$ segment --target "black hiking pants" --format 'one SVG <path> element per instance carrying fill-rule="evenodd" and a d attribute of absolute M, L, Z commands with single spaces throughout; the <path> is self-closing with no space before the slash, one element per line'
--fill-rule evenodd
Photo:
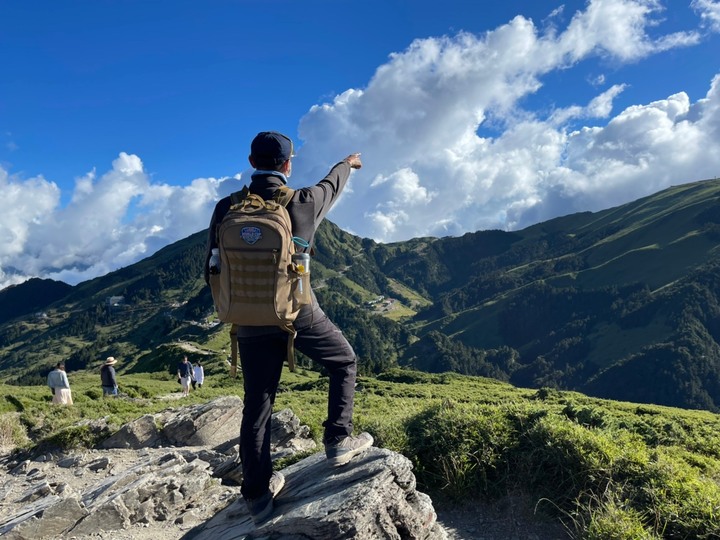
<path fill-rule="evenodd" d="M 271 416 L 284 362 L 287 358 L 287 334 L 281 331 L 272 334 L 238 338 L 238 349 L 244 380 L 244 405 L 240 438 L 240 454 L 243 472 L 242 494 L 246 498 L 258 498 L 267 491 L 272 471 L 270 452 L 271 428 Z M 317 310 L 311 326 L 298 329 L 294 347 L 329 371 L 329 388 L 327 418 L 324 424 L 324 440 L 351 435 L 353 430 L 352 416 L 357 367 L 355 352 L 341 332 L 322 311 Z"/>

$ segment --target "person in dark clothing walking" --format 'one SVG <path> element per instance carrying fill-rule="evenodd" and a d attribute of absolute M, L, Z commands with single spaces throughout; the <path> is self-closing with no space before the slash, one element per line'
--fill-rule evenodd
<path fill-rule="evenodd" d="M 114 357 L 108 357 L 105 362 L 101 367 L 100 371 L 101 379 L 101 383 L 103 391 L 103 396 L 116 396 L 118 393 L 118 388 L 114 366 L 117 362 Z"/>
<path fill-rule="evenodd" d="M 255 524 L 264 521 L 272 512 L 274 498 L 284 486 L 284 479 L 279 472 L 273 472 L 270 453 L 271 416 L 284 361 L 287 357 L 288 333 L 275 326 L 239 326 L 237 339 L 244 384 L 244 406 L 241 426 L 240 447 L 243 475 L 241 490 Z M 374 439 L 366 432 L 354 437 L 352 419 L 357 365 L 354 351 L 339 329 L 331 322 L 319 305 L 313 292 L 312 303 L 302 307 L 294 323 L 296 332 L 295 348 L 324 367 L 329 373 L 328 410 L 323 439 L 329 466 L 341 466 L 372 445 Z M 327 175 L 315 185 L 295 190 L 287 208 L 292 224 L 292 234 L 303 239 L 311 246 L 318 227 L 342 192 L 353 169 L 362 168 L 360 154 L 352 154 L 333 166 Z M 281 186 L 286 184 L 292 170 L 293 145 L 291 140 L 280 132 L 260 132 L 251 143 L 250 164 L 255 169 L 248 190 L 268 201 Z M 217 247 L 216 229 L 231 206 L 231 197 L 225 197 L 217 203 L 210 222 L 205 265 L 205 281 L 209 284 L 209 262 L 213 248 Z"/>
<path fill-rule="evenodd" d="M 183 396 L 188 396 L 190 392 L 190 386 L 193 379 L 193 366 L 188 360 L 187 356 L 184 356 L 183 360 L 178 364 L 177 369 L 177 376 L 181 383 Z"/>

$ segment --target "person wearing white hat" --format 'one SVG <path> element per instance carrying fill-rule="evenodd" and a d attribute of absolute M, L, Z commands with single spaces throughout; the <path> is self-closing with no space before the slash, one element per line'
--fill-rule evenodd
<path fill-rule="evenodd" d="M 114 357 L 110 356 L 106 360 L 100 369 L 101 381 L 103 392 L 103 396 L 116 396 L 118 393 L 118 389 L 115 370 L 113 366 L 118 362 Z"/>

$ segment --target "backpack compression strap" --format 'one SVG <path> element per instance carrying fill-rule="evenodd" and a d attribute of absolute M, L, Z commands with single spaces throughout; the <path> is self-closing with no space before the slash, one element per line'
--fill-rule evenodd
<path fill-rule="evenodd" d="M 231 378 L 237 378 L 238 349 L 237 340 L 238 325 L 232 323 L 230 332 L 231 354 L 231 361 L 230 374 Z"/>
<path fill-rule="evenodd" d="M 287 357 L 288 367 L 291 372 L 295 372 L 295 361 L 294 342 L 297 332 L 291 322 L 285 327 L 281 327 L 289 334 L 288 338 L 287 347 Z"/>

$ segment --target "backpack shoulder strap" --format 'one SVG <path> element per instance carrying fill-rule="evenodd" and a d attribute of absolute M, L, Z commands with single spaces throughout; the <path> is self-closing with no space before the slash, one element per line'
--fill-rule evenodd
<path fill-rule="evenodd" d="M 230 195 L 231 201 L 231 206 L 238 204 L 244 200 L 248 196 L 249 192 L 249 188 L 245 185 L 242 190 L 234 192 Z"/>
<path fill-rule="evenodd" d="M 281 186 L 273 195 L 273 200 L 285 208 L 288 205 L 293 196 L 295 190 L 292 189 L 286 186 Z"/>

